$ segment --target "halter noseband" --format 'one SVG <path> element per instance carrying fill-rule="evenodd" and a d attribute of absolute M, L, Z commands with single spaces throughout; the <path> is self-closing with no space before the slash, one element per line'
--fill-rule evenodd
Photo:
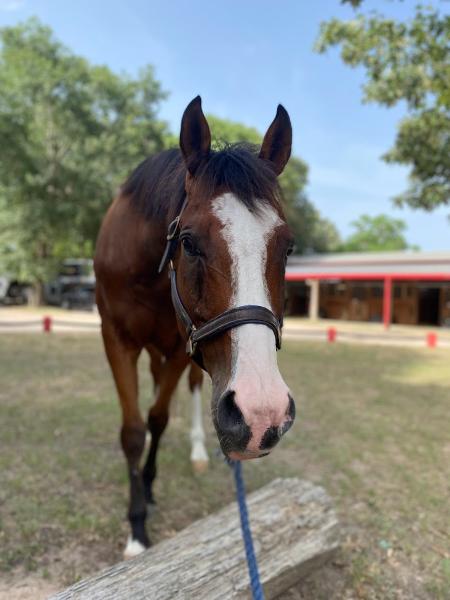
<path fill-rule="evenodd" d="M 171 298 L 175 312 L 185 329 L 187 337 L 186 352 L 200 366 L 204 368 L 202 356 L 198 348 L 199 343 L 217 336 L 231 329 L 247 324 L 260 324 L 268 327 L 274 332 L 277 351 L 281 348 L 281 331 L 282 323 L 268 308 L 257 305 L 246 305 L 227 310 L 197 328 L 193 322 L 184 306 L 178 291 L 176 279 L 176 271 L 173 264 L 173 260 L 180 237 L 180 219 L 187 202 L 187 195 L 178 215 L 168 226 L 167 243 L 158 269 L 158 273 L 162 272 L 166 265 L 169 264 L 169 274 L 171 289 Z"/>

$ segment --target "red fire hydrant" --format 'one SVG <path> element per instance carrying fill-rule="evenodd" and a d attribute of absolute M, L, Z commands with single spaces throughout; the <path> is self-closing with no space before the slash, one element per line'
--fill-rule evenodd
<path fill-rule="evenodd" d="M 49 316 L 44 316 L 43 319 L 43 331 L 46 333 L 50 333 L 52 329 L 52 318 Z"/>
<path fill-rule="evenodd" d="M 336 341 L 337 331 L 334 327 L 330 327 L 327 331 L 327 336 L 328 342 L 334 342 Z"/>
<path fill-rule="evenodd" d="M 437 334 L 433 332 L 429 332 L 427 335 L 426 342 L 427 340 L 427 346 L 430 348 L 435 348 L 437 345 Z"/>

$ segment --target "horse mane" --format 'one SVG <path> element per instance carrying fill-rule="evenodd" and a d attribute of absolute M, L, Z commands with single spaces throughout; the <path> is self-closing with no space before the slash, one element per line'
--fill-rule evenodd
<path fill-rule="evenodd" d="M 229 192 L 236 196 L 250 211 L 257 211 L 258 204 L 263 202 L 278 206 L 280 198 L 280 192 L 275 173 L 269 162 L 259 159 L 257 147 L 246 143 L 229 144 L 211 152 L 208 159 L 198 169 L 195 176 L 195 190 L 206 198 L 213 198 L 222 193 Z M 168 214 L 172 218 L 179 212 L 185 197 L 185 183 L 186 169 L 180 149 L 170 149 L 149 157 L 141 163 L 131 174 L 122 187 L 122 194 L 130 197 L 132 203 L 147 219 L 164 217 Z"/>
<path fill-rule="evenodd" d="M 147 219 L 157 218 L 164 218 L 167 213 L 175 215 L 177 208 L 181 208 L 186 194 L 185 189 L 185 179 L 186 171 L 180 150 L 176 149 L 170 149 L 151 156 L 141 162 L 128 178 L 121 188 L 121 194 L 130 197 L 132 205 Z"/>

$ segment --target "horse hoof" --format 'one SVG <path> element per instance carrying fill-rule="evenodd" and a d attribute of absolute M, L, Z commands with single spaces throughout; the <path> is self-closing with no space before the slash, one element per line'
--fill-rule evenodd
<path fill-rule="evenodd" d="M 207 471 L 208 467 L 208 460 L 193 460 L 192 462 L 192 466 L 194 473 L 199 474 L 205 473 Z"/>
<path fill-rule="evenodd" d="M 127 560 L 139 555 L 147 549 L 142 543 L 137 540 L 133 540 L 130 535 L 128 538 L 126 547 L 123 554 L 124 559 Z"/>

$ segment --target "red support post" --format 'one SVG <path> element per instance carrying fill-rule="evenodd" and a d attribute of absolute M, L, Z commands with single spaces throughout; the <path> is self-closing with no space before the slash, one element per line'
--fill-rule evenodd
<path fill-rule="evenodd" d="M 327 338 L 329 343 L 334 342 L 336 341 L 337 331 L 334 327 L 329 327 L 327 331 Z"/>
<path fill-rule="evenodd" d="M 383 307 L 383 321 L 385 329 L 388 329 L 391 323 L 392 307 L 392 280 L 389 276 L 384 279 Z"/>
<path fill-rule="evenodd" d="M 50 333 L 52 330 L 52 318 L 49 316 L 44 316 L 43 319 L 43 331 L 46 333 Z"/>

